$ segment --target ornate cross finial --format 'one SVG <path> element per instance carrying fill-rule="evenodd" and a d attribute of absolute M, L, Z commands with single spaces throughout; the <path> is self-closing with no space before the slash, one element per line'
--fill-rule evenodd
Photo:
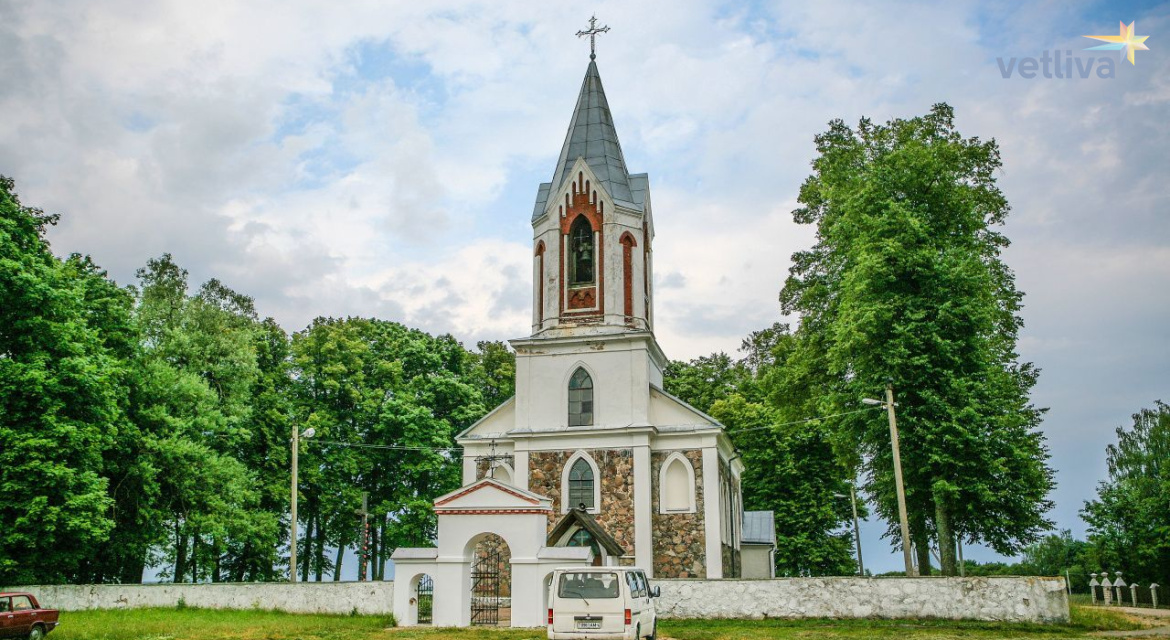
<path fill-rule="evenodd" d="M 490 441 L 489 455 L 476 456 L 475 462 L 487 462 L 487 467 L 485 477 L 489 477 L 494 478 L 494 472 L 501 462 L 506 462 L 511 460 L 512 456 L 497 453 L 496 442 L 494 438 Z"/>
<path fill-rule="evenodd" d="M 591 52 L 590 59 L 593 60 L 596 58 L 595 43 L 595 39 L 596 35 L 607 32 L 610 30 L 608 26 L 604 26 L 599 29 L 596 25 L 597 20 L 594 14 L 590 19 L 590 26 L 589 30 L 579 31 L 575 34 L 579 37 L 589 36 L 590 40 Z"/>

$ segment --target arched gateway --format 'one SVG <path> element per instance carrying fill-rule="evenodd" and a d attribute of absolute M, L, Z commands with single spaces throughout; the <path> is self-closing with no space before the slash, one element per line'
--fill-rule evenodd
<path fill-rule="evenodd" d="M 551 499 L 506 484 L 492 478 L 484 478 L 435 500 L 435 510 L 438 520 L 438 547 L 425 549 L 398 549 L 393 556 L 397 576 L 402 576 L 404 588 L 394 591 L 394 611 L 399 623 L 405 626 L 419 624 L 417 589 L 406 588 L 425 575 L 433 580 L 432 622 L 436 626 L 465 626 L 490 620 L 516 627 L 540 627 L 545 619 L 543 591 L 547 574 L 555 567 L 591 565 L 594 554 L 589 547 L 547 547 L 548 518 L 552 515 Z M 476 583 L 477 568 L 484 568 L 486 557 L 477 559 L 477 549 L 484 549 L 487 540 L 500 541 L 486 553 L 501 563 L 500 546 L 506 547 L 511 557 L 504 563 L 510 566 L 508 596 L 497 592 L 493 595 Z M 485 610 L 491 607 L 498 608 L 493 615 Z M 500 574 L 506 570 L 497 564 Z"/>

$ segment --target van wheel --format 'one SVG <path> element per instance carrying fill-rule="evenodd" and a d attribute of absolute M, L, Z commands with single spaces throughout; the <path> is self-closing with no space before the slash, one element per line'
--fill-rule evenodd
<path fill-rule="evenodd" d="M 642 637 L 640 631 L 640 623 L 635 629 L 635 637 L 634 635 L 635 640 L 641 640 Z"/>
<path fill-rule="evenodd" d="M 657 636 L 656 621 L 655 621 L 653 626 L 651 635 L 647 637 L 648 639 L 649 640 L 657 640 Z"/>

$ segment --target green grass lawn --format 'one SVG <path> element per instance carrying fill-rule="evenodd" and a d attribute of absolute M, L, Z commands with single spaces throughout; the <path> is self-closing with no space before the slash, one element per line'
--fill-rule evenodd
<path fill-rule="evenodd" d="M 58 640 L 291 640 L 299 639 L 398 640 L 453 638 L 472 640 L 534 640 L 546 637 L 543 630 L 388 628 L 389 618 L 377 616 L 300 615 L 266 611 L 237 611 L 169 608 L 70 612 L 61 613 L 61 626 L 49 637 Z M 1084 607 L 1073 607 L 1073 621 L 1067 625 L 1041 625 L 938 621 L 828 620 L 714 620 L 662 621 L 660 635 L 680 640 L 723 640 L 787 638 L 809 639 L 862 638 L 937 639 L 962 638 L 1028 638 L 1046 639 L 1087 637 L 1090 631 L 1139 629 L 1141 625 L 1117 613 Z"/>

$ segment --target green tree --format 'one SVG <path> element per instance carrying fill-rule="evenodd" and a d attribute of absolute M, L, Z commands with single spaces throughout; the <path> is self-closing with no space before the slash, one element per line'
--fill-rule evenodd
<path fill-rule="evenodd" d="M 896 388 L 903 463 L 912 535 L 923 569 L 929 571 L 929 547 L 937 543 L 944 573 L 955 574 L 955 538 L 988 545 L 1002 553 L 1015 553 L 1052 525 L 1043 515 L 1051 506 L 1052 474 L 1038 426 L 1043 413 L 1027 399 L 1038 373 L 1031 364 L 1019 362 L 1015 351 L 1022 294 L 1015 289 L 1014 275 L 1000 257 L 1009 240 L 993 228 L 1002 224 L 1010 210 L 993 177 L 1001 162 L 996 142 L 962 137 L 954 125 L 952 108 L 941 103 L 924 116 L 877 125 L 864 118 L 855 130 L 836 120 L 816 140 L 818 152 L 811 175 L 802 186 L 795 221 L 816 226 L 816 245 L 797 254 L 780 297 L 785 313 L 800 313 L 798 361 L 824 371 L 829 378 L 818 403 L 822 416 L 856 409 L 861 398 L 880 394 L 889 381 Z M 889 438 L 884 418 L 873 412 L 844 416 L 833 425 L 843 457 L 853 455 L 866 473 L 866 486 L 880 515 L 890 523 L 888 534 L 896 540 L 897 516 Z"/>
<path fill-rule="evenodd" d="M 0 176 L 0 444 L 0 570 L 0 582 L 10 584 L 62 582 L 80 571 L 91 546 L 104 540 L 112 528 L 107 480 L 100 475 L 104 451 L 110 447 L 123 420 L 121 409 L 124 368 L 114 352 L 117 336 L 111 335 L 108 344 L 95 324 L 118 312 L 120 302 L 95 291 L 93 279 L 101 277 L 86 259 L 73 259 L 64 263 L 52 255 L 44 231 L 58 219 L 20 203 L 11 180 Z M 109 303 L 110 309 L 90 309 Z"/>
<path fill-rule="evenodd" d="M 302 579 L 337 572 L 342 553 L 331 559 L 324 556 L 327 546 L 338 550 L 357 543 L 358 525 L 354 512 L 363 491 L 369 494 L 374 577 L 381 577 L 387 559 L 396 546 L 427 544 L 433 537 L 435 524 L 429 501 L 459 485 L 458 456 L 450 452 L 454 435 L 486 412 L 477 383 L 500 376 L 491 373 L 507 366 L 507 358 L 496 349 L 491 367 L 484 368 L 484 359 L 473 356 L 449 335 L 436 337 L 390 322 L 359 318 L 318 318 L 306 329 L 292 336 L 297 421 L 317 431 L 302 455 L 303 539 L 299 541 Z M 506 392 L 495 385 L 497 395 Z"/>
<path fill-rule="evenodd" d="M 1089 525 L 1089 542 L 1097 552 L 1098 565 L 1090 570 L 1121 570 L 1129 582 L 1170 584 L 1170 406 L 1158 401 L 1152 409 L 1144 409 L 1133 415 L 1133 425 L 1128 429 L 1120 427 L 1116 430 L 1118 442 L 1107 447 L 1108 478 L 1098 486 L 1096 499 L 1086 502 L 1081 514 Z"/>
<path fill-rule="evenodd" d="M 482 397 L 484 405 L 490 409 L 495 408 L 515 395 L 515 354 L 504 341 L 479 341 L 477 345 L 477 353 L 472 353 L 472 381 Z"/>
<path fill-rule="evenodd" d="M 791 362 L 795 338 L 781 323 L 747 336 L 741 348 L 745 358 L 735 361 L 722 352 L 687 362 L 670 362 L 665 373 L 666 390 L 718 419 L 726 428 L 745 465 L 742 483 L 745 510 L 770 510 L 774 513 L 777 537 L 776 567 L 779 575 L 842 575 L 856 572 L 851 532 L 845 527 L 851 515 L 849 503 L 835 496 L 848 493 L 848 468 L 838 461 L 826 425 L 802 421 L 810 409 L 810 385 Z"/>

